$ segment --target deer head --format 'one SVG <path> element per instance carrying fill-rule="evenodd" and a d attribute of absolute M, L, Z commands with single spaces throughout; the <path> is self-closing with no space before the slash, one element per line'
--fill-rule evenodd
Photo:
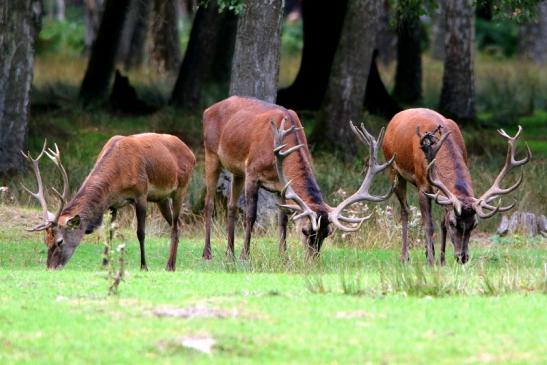
<path fill-rule="evenodd" d="M 438 189 L 435 194 L 426 194 L 438 204 L 444 206 L 453 208 L 446 211 L 444 217 L 444 223 L 455 249 L 456 259 L 463 264 L 468 261 L 468 243 L 471 232 L 476 226 L 479 218 L 489 218 L 499 212 L 504 212 L 512 209 L 515 203 L 503 207 L 490 205 L 492 201 L 513 191 L 520 186 L 523 180 L 522 174 L 514 185 L 507 188 L 501 188 L 500 184 L 507 174 L 514 168 L 525 164 L 531 159 L 531 153 L 527 144 L 527 156 L 520 160 L 516 160 L 516 144 L 522 130 L 520 125 L 515 136 L 511 137 L 502 129 L 497 132 L 508 141 L 508 148 L 505 164 L 491 187 L 478 198 L 472 196 L 468 197 L 459 197 L 449 190 L 446 186 L 436 175 L 435 169 L 436 155 L 449 133 L 444 134 L 438 141 L 431 146 L 431 160 L 428 164 L 426 174 L 430 185 Z"/>
<path fill-rule="evenodd" d="M 31 163 L 34 174 L 36 178 L 38 189 L 36 193 L 33 192 L 24 185 L 22 187 L 32 196 L 38 200 L 42 208 L 42 213 L 43 221 L 27 231 L 45 231 L 45 243 L 48 248 L 47 267 L 51 269 L 61 268 L 73 254 L 75 248 L 81 239 L 84 233 L 79 216 L 60 218 L 69 196 L 69 186 L 68 177 L 65 169 L 61 162 L 60 153 L 57 144 L 54 145 L 55 149 L 47 148 L 47 140 L 46 140 L 41 152 L 36 158 L 32 158 L 29 151 L 27 154 L 21 152 L 25 158 Z M 62 194 L 54 188 L 51 188 L 55 196 L 59 199 L 60 203 L 56 213 L 51 213 L 48 209 L 41 175 L 39 167 L 39 162 L 44 154 L 51 159 L 59 171 L 63 181 L 63 185 Z"/>
<path fill-rule="evenodd" d="M 276 160 L 276 168 L 279 179 L 284 187 L 280 194 L 283 199 L 292 201 L 296 204 L 281 204 L 281 208 L 294 213 L 292 220 L 300 222 L 305 243 L 308 248 L 308 254 L 314 256 L 318 253 L 325 238 L 331 234 L 335 228 L 345 232 L 353 232 L 358 230 L 363 222 L 370 219 L 371 215 L 359 218 L 347 217 L 341 214 L 347 207 L 359 201 L 365 200 L 379 202 L 387 199 L 392 194 L 394 186 L 383 196 L 372 196 L 369 192 L 374 176 L 390 166 L 394 158 L 383 164 L 378 164 L 378 145 L 382 144 L 384 129 L 380 132 L 378 141 L 361 125 L 360 129 L 356 127 L 350 121 L 350 127 L 360 141 L 369 146 L 369 158 L 367 162 L 367 170 L 362 183 L 358 191 L 343 201 L 335 208 L 326 205 L 310 207 L 293 189 L 283 170 L 283 161 L 287 156 L 303 147 L 303 143 L 283 150 L 287 145 L 283 143 L 284 138 L 289 134 L 301 129 L 293 126 L 285 130 L 285 119 L 283 119 L 278 130 L 272 121 L 272 128 L 274 144 L 273 149 Z"/>

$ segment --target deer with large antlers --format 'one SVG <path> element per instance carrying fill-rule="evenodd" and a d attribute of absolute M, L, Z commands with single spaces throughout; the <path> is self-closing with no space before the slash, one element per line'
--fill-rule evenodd
<path fill-rule="evenodd" d="M 406 186 L 408 181 L 417 187 L 419 196 L 419 204 L 425 229 L 426 243 L 426 254 L 429 264 L 434 264 L 433 225 L 431 211 L 431 200 L 445 208 L 441 222 L 441 243 L 440 263 L 445 264 L 446 237 L 448 233 L 454 246 L 455 258 L 459 263 L 466 263 L 469 258 L 468 244 L 471 232 L 478 223 L 478 218 L 488 218 L 499 212 L 510 210 L 514 205 L 503 207 L 491 205 L 494 200 L 515 190 L 522 183 L 522 175 L 515 184 L 507 188 L 500 187 L 501 182 L 514 167 L 523 165 L 529 161 L 531 154 L 529 149 L 526 157 L 520 160 L 515 159 L 516 143 L 522 130 L 520 126 L 515 136 L 511 137 L 501 129 L 497 132 L 508 141 L 508 150 L 505 164 L 492 186 L 477 199 L 473 191 L 471 176 L 468 168 L 467 153 L 462 135 L 456 123 L 432 110 L 420 108 L 405 110 L 395 115 L 387 126 L 383 147 L 385 158 L 397 157 L 390 170 L 390 177 L 399 179 L 395 189 L 395 194 L 400 202 L 403 240 L 402 244 L 401 261 L 408 262 L 408 216 L 409 212 L 406 196 Z"/>
<path fill-rule="evenodd" d="M 147 201 L 156 202 L 162 215 L 171 227 L 171 244 L 166 270 L 175 271 L 179 235 L 179 215 L 196 160 L 191 150 L 176 136 L 164 134 L 145 133 L 129 136 L 116 136 L 111 138 L 103 148 L 93 168 L 74 197 L 69 201 L 69 186 L 67 174 L 61 162 L 59 148 L 46 150 L 46 143 L 37 158 L 32 158 L 29 153 L 23 155 L 31 163 L 37 182 L 38 190 L 35 194 L 25 187 L 29 193 L 39 201 L 43 211 L 43 222 L 29 230 L 34 231 L 46 230 L 46 243 L 48 247 L 47 268 L 61 268 L 70 259 L 84 234 L 92 233 L 101 223 L 106 210 L 111 210 L 113 222 L 118 209 L 128 204 L 135 205 L 137 221 L 137 234 L 140 246 L 141 262 L 141 270 L 147 270 L 144 247 Z M 60 172 L 63 180 L 63 194 L 53 189 L 54 194 L 60 199 L 60 206 L 55 214 L 49 213 L 38 163 L 44 154 L 50 158 Z"/>
<path fill-rule="evenodd" d="M 377 159 L 378 143 L 364 128 L 358 129 L 352 125 L 352 129 L 363 143 L 368 144 L 370 153 L 367 172 L 359 190 L 334 208 L 329 206 L 324 200 L 314 174 L 311 157 L 299 118 L 294 111 L 253 98 L 233 96 L 217 103 L 205 110 L 203 118 L 205 157 L 205 177 L 207 189 L 205 203 L 205 244 L 203 254 L 204 259 L 211 259 L 211 230 L 214 196 L 221 167 L 228 170 L 233 176 L 228 204 L 227 225 L 228 236 L 227 255 L 234 256 L 234 230 L 237 200 L 243 189 L 245 197 L 245 238 L 240 257 L 245 260 L 249 257 L 251 234 L 256 216 L 258 191 L 259 187 L 278 193 L 281 201 L 279 215 L 279 248 L 282 255 L 286 250 L 286 229 L 289 212 L 295 212 L 293 220 L 304 222 L 301 227 L 308 255 L 312 257 L 318 254 L 324 239 L 336 228 L 348 232 L 356 231 L 368 217 L 354 218 L 341 215 L 344 209 L 355 202 L 365 200 L 377 202 L 388 198 L 393 190 L 382 196 L 374 196 L 369 193 L 369 188 L 375 175 L 387 168 L 393 160 L 379 165 Z"/>

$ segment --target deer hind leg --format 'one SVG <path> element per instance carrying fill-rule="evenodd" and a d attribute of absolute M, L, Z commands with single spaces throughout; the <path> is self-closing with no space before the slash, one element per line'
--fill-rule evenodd
<path fill-rule="evenodd" d="M 419 192 L 419 203 L 421 211 L 423 224 L 425 229 L 426 239 L 426 255 L 429 265 L 434 265 L 434 255 L 435 257 L 433 238 L 434 229 L 431 211 L 431 199 L 426 196 L 423 192 Z"/>
<path fill-rule="evenodd" d="M 232 179 L 231 185 L 230 196 L 228 201 L 227 218 L 227 230 L 228 240 L 227 247 L 226 256 L 233 258 L 234 256 L 234 243 L 235 227 L 235 223 L 237 212 L 237 203 L 243 187 L 245 181 L 244 177 L 234 175 Z"/>
<path fill-rule="evenodd" d="M 253 227 L 256 220 L 257 206 L 259 184 L 257 180 L 251 179 L 247 176 L 245 183 L 245 199 L 246 203 L 245 226 L 245 235 L 244 246 L 242 250 L 240 255 L 240 259 L 245 260 L 249 259 L 251 235 Z"/>
<path fill-rule="evenodd" d="M 102 264 L 103 266 L 107 266 L 109 262 L 108 259 L 109 250 L 113 249 L 112 248 L 112 243 L 114 236 L 114 229 L 113 224 L 117 216 L 117 209 L 111 208 L 110 210 L 111 216 L 110 225 L 108 228 L 108 239 L 107 246 L 105 246 L 103 254 Z"/>
<path fill-rule="evenodd" d="M 220 162 L 217 155 L 207 150 L 205 152 L 205 175 L 206 193 L 204 209 L 205 219 L 205 242 L 202 257 L 209 261 L 212 257 L 210 239 L 211 241 L 211 232 L 212 218 L 214 207 L 214 199 L 218 180 L 220 173 Z"/>
<path fill-rule="evenodd" d="M 180 203 L 175 203 L 176 197 L 176 193 L 172 200 L 170 199 L 166 199 L 160 202 L 158 202 L 158 206 L 162 215 L 167 222 L 170 226 L 171 230 L 171 242 L 169 256 L 166 266 L 166 271 L 175 271 L 176 263 L 176 256 L 178 244 L 178 217 L 176 205 L 179 205 L 178 209 L 180 210 Z"/>
<path fill-rule="evenodd" d="M 409 261 L 409 255 L 408 232 L 408 226 L 409 210 L 408 203 L 406 197 L 406 190 L 407 182 L 401 177 L 399 177 L 398 182 L 395 188 L 395 194 L 400 204 L 401 223 L 402 229 L 402 244 L 400 260 L 403 264 Z"/>
<path fill-rule="evenodd" d="M 140 247 L 141 265 L 141 271 L 149 271 L 146 264 L 144 243 L 145 239 L 145 227 L 147 203 L 145 198 L 137 198 L 135 205 L 136 214 L 137 220 L 137 235 L 139 242 Z"/>

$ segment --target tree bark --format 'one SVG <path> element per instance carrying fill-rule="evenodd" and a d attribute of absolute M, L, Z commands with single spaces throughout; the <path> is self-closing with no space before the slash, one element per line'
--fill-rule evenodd
<path fill-rule="evenodd" d="M 312 141 L 327 148 L 333 148 L 344 152 L 346 157 L 356 152 L 353 134 L 348 125 L 350 120 L 358 120 L 362 118 L 363 103 L 375 42 L 377 22 L 381 0 L 349 0 L 347 12 L 343 26 L 339 44 L 335 54 L 328 86 L 318 123 L 313 132 Z"/>
<path fill-rule="evenodd" d="M 394 115 L 402 110 L 401 106 L 391 97 L 384 84 L 379 73 L 377 63 L 378 54 L 379 52 L 375 50 L 373 56 L 367 81 L 364 102 L 364 106 L 370 113 L 383 116 L 386 120 L 390 120 Z"/>
<path fill-rule="evenodd" d="M 99 28 L 102 15 L 103 6 L 104 0 L 85 0 L 85 19 L 84 54 L 87 55 L 91 54 L 91 49 Z"/>
<path fill-rule="evenodd" d="M 526 24 L 520 28 L 520 45 L 521 53 L 525 58 L 534 62 L 540 65 L 547 65 L 547 2 L 543 1 L 537 5 L 537 18 L 534 22 Z"/>
<path fill-rule="evenodd" d="M 279 71 L 280 53 L 280 38 L 283 8 L 283 0 L 246 0 L 243 14 L 239 17 L 232 68 L 232 73 L 230 85 L 230 95 L 251 96 L 270 102 L 275 102 L 277 91 L 277 84 Z"/>
<path fill-rule="evenodd" d="M 421 88 L 422 74 L 421 49 L 420 42 L 420 26 L 419 9 L 413 7 L 421 5 L 407 1 L 400 1 L 401 6 L 405 6 L 408 8 L 399 12 L 397 16 L 397 33 L 398 37 L 397 46 L 397 63 L 395 79 L 395 84 L 393 92 L 395 98 L 400 102 L 409 104 L 418 102 L 422 97 L 422 86 Z"/>
<path fill-rule="evenodd" d="M 475 120 L 475 96 L 474 73 L 474 8 L 472 0 L 445 0 L 443 3 L 446 26 L 445 43 L 445 54 L 443 80 L 439 110 L 443 113 L 461 123 L 469 122 Z"/>
<path fill-rule="evenodd" d="M 146 41 L 152 0 L 131 0 L 129 11 L 125 23 L 121 38 L 120 45 L 118 52 L 118 60 L 122 62 L 126 70 L 141 66 L 144 60 Z"/>
<path fill-rule="evenodd" d="M 219 12 L 218 6 L 213 2 L 206 7 L 200 6 L 195 15 L 188 44 L 175 86 L 172 93 L 171 100 L 172 105 L 189 109 L 194 109 L 200 106 L 202 101 L 202 89 L 209 83 L 215 84 L 227 94 L 237 26 L 237 17 L 230 11 Z"/>
<path fill-rule="evenodd" d="M 178 19 L 177 17 L 178 13 L 176 0 L 154 0 L 152 27 L 152 58 L 157 67 L 160 72 L 173 72 L 177 70 L 180 64 L 181 56 L 179 40 L 179 35 L 177 23 Z"/>
<path fill-rule="evenodd" d="M 80 90 L 79 97 L 82 102 L 87 103 L 100 100 L 106 95 L 110 80 L 113 75 L 116 53 L 128 8 L 131 0 L 106 0 L 105 6 L 96 40 L 94 41 L 88 65 Z"/>
<path fill-rule="evenodd" d="M 376 48 L 378 51 L 378 55 L 377 62 L 384 64 L 388 64 L 397 59 L 397 38 L 396 27 L 391 24 L 391 18 L 394 16 L 393 11 L 390 7 L 389 0 L 383 0 L 380 9 L 380 13 L 378 17 L 378 27 L 376 39 Z"/>
<path fill-rule="evenodd" d="M 4 0 L 0 12 L 0 149 L 0 177 L 9 176 L 21 170 L 23 166 L 23 161 L 20 151 L 25 149 L 28 126 L 31 86 L 32 82 L 35 39 L 39 31 L 42 12 L 42 5 L 40 0 Z"/>
<path fill-rule="evenodd" d="M 302 8 L 303 30 L 303 46 L 301 64 L 297 75 L 292 85 L 286 88 L 279 90 L 277 103 L 286 107 L 294 109 L 315 110 L 319 109 L 323 100 L 327 87 L 332 64 L 339 40 L 348 0 L 340 0 L 334 6 L 331 1 L 323 0 L 314 0 L 310 1 L 303 1 Z"/>

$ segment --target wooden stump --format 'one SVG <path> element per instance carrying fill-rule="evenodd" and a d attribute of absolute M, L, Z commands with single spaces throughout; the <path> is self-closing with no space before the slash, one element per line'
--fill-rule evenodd
<path fill-rule="evenodd" d="M 547 238 L 547 217 L 544 215 L 538 215 L 528 212 L 516 212 L 510 217 L 504 215 L 497 229 L 497 233 L 500 235 L 512 234 L 516 232 L 529 236 L 541 235 Z"/>

